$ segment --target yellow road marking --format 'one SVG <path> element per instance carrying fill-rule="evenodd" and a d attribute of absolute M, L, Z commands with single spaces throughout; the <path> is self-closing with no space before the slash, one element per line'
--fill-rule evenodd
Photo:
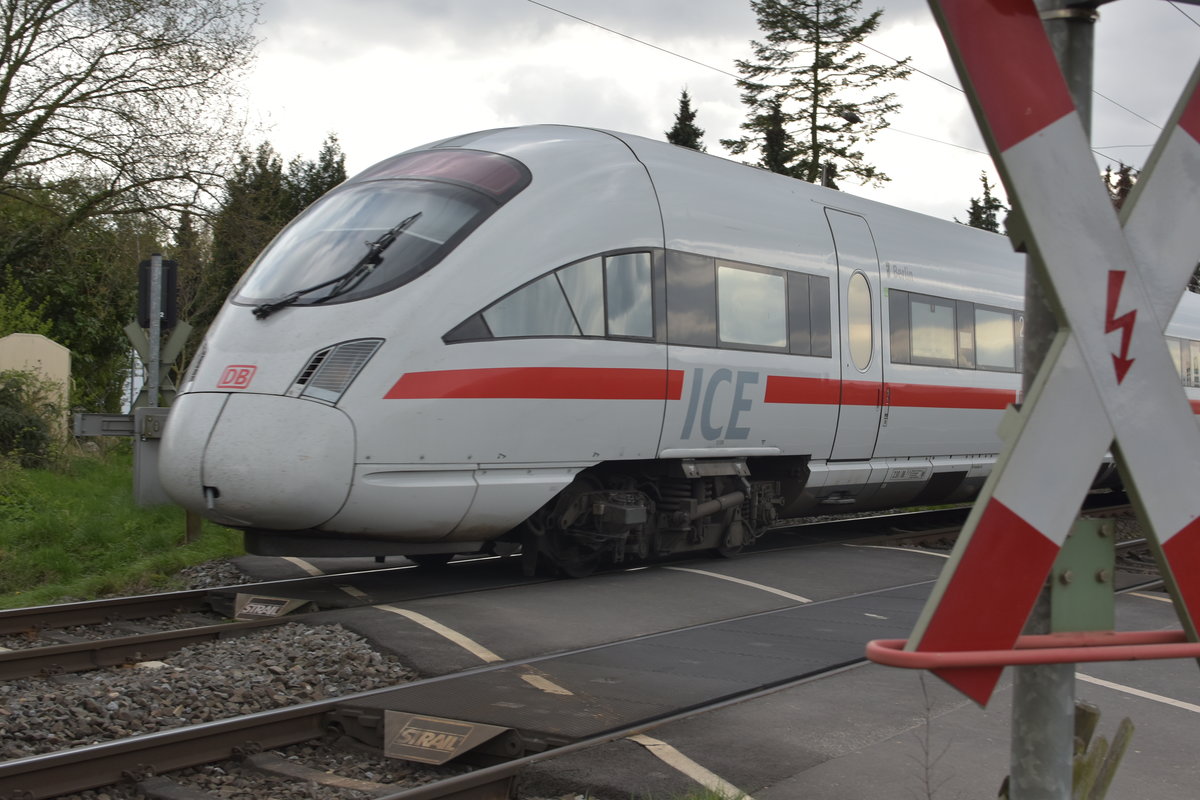
<path fill-rule="evenodd" d="M 754 800 L 750 796 L 689 758 L 667 743 L 642 734 L 627 737 L 644 747 L 661 760 L 706 788 L 731 800 Z"/>
<path fill-rule="evenodd" d="M 377 605 L 376 608 L 403 616 L 446 638 L 486 662 L 492 663 L 504 661 L 501 657 L 468 637 L 420 613 L 390 605 Z"/>
<path fill-rule="evenodd" d="M 877 545 L 865 545 L 845 544 L 845 546 L 867 549 L 877 549 L 894 550 L 904 552 L 935 556 L 948 559 L 950 554 L 914 548 L 908 548 L 895 546 Z"/>
<path fill-rule="evenodd" d="M 283 560 L 290 562 L 311 576 L 322 576 L 324 572 L 309 562 L 297 557 L 283 557 Z"/>
<path fill-rule="evenodd" d="M 1145 594 L 1140 592 L 1129 592 L 1128 594 L 1131 596 L 1152 600 L 1169 604 L 1173 604 L 1173 600 L 1169 597 Z"/>
<path fill-rule="evenodd" d="M 678 567 L 666 567 L 666 569 L 687 572 L 728 581 L 767 592 L 801 603 L 811 603 L 811 599 L 758 583 L 730 576 L 708 571 L 690 568 Z"/>
<path fill-rule="evenodd" d="M 521 676 L 522 680 L 528 683 L 535 688 L 547 693 L 566 696 L 573 696 L 573 692 L 555 683 L 543 675 L 530 673 Z"/>
<path fill-rule="evenodd" d="M 1194 704 L 1111 682 L 1076 672 L 1075 677 L 1080 680 L 1135 696 L 1194 712 L 1200 714 L 1200 705 Z"/>

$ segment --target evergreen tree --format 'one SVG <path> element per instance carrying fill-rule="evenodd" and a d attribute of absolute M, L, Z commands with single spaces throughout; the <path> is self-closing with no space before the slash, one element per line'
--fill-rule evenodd
<path fill-rule="evenodd" d="M 0 338 L 15 333 L 39 334 L 50 337 L 52 331 L 51 322 L 45 318 L 45 305 L 36 305 L 25 289 L 9 273 L 0 287 Z"/>
<path fill-rule="evenodd" d="M 204 258 L 204 242 L 198 238 L 190 240 L 182 219 L 175 243 L 182 250 L 190 246 L 197 248 L 195 257 L 206 262 L 198 274 L 191 273 L 193 282 L 190 289 L 180 288 L 183 294 L 191 293 L 190 313 L 184 316 L 203 333 L 240 277 L 260 253 L 289 221 L 323 195 L 346 179 L 345 157 L 335 134 L 329 134 L 315 161 L 310 161 L 297 157 L 284 168 L 281 156 L 270 143 L 264 142 L 252 153 L 243 151 L 232 174 L 226 181 L 223 201 L 212 219 L 210 253 Z"/>
<path fill-rule="evenodd" d="M 750 117 L 741 127 L 747 133 L 740 139 L 721 140 L 733 155 L 776 147 L 769 167 L 765 155 L 761 163 L 767 168 L 812 182 L 820 181 L 824 164 L 836 160 L 839 174 L 856 176 L 860 182 L 878 184 L 890 179 L 867 161 L 858 146 L 861 141 L 870 141 L 887 123 L 887 116 L 899 108 L 893 93 L 873 93 L 887 81 L 908 77 L 907 60 L 884 66 L 867 63 L 864 52 L 853 48 L 878 28 L 882 9 L 860 17 L 861 0 L 750 0 L 765 39 L 752 41 L 753 60 L 737 60 L 743 102 L 750 111 Z M 779 136 L 772 123 L 777 112 L 791 142 L 768 142 L 768 134 Z M 778 153 L 788 156 L 786 163 L 777 163 Z"/>
<path fill-rule="evenodd" d="M 964 223 L 956 218 L 955 221 L 980 229 L 1000 233 L 1000 214 L 1009 210 L 992 192 L 996 187 L 989 182 L 986 171 L 981 171 L 980 178 L 983 189 L 983 194 L 981 198 L 971 198 L 968 210 L 968 220 Z"/>
<path fill-rule="evenodd" d="M 201 278 L 193 323 L 205 328 L 212 321 L 229 292 L 243 273 L 290 218 L 293 202 L 286 186 L 282 158 L 269 143 L 263 142 L 253 153 L 242 152 L 232 174 L 226 181 L 223 203 L 212 219 L 212 247 L 211 260 Z"/>
<path fill-rule="evenodd" d="M 1121 209 L 1138 177 L 1136 171 L 1129 165 L 1122 164 L 1114 174 L 1112 165 L 1108 165 L 1103 174 L 1103 179 L 1112 201 L 1116 209 Z"/>
<path fill-rule="evenodd" d="M 702 141 L 704 131 L 695 124 L 696 111 L 692 108 L 690 95 L 685 87 L 681 93 L 678 109 L 673 127 L 664 133 L 669 143 L 703 152 L 705 148 Z"/>
<path fill-rule="evenodd" d="M 796 177 L 803 177 L 793 164 L 802 151 L 786 127 L 787 119 L 782 109 L 782 100 L 776 98 L 767 102 L 764 112 L 751 120 L 761 132 L 760 160 L 757 166 L 776 173 Z"/>
<path fill-rule="evenodd" d="M 285 180 L 290 199 L 290 217 L 298 214 L 330 190 L 346 180 L 345 155 L 335 134 L 328 134 L 315 161 L 306 161 L 296 157 L 289 165 Z"/>

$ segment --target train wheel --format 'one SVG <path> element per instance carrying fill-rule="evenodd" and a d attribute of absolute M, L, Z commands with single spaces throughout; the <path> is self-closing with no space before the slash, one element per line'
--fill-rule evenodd
<path fill-rule="evenodd" d="M 576 545 L 563 548 L 556 559 L 556 564 L 563 574 L 571 578 L 582 578 L 593 574 L 600 565 L 602 560 L 602 554 L 598 551 L 584 546 Z"/>
<path fill-rule="evenodd" d="M 422 569 L 444 569 L 453 557 L 453 554 L 447 553 L 436 553 L 434 554 L 416 554 L 404 556 Z"/>

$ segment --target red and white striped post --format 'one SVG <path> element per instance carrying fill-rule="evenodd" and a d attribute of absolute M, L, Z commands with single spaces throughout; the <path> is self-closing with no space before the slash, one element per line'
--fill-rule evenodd
<path fill-rule="evenodd" d="M 1141 514 L 1167 554 L 1185 628 L 1194 637 L 1196 628 L 1186 606 L 1200 610 L 1200 497 L 1184 488 L 1200 477 L 1200 434 L 1161 335 L 1200 253 L 1200 234 L 1194 225 L 1171 225 L 1169 220 L 1196 219 L 1200 197 L 1184 176 L 1200 162 L 1200 105 L 1195 74 L 1127 207 L 1125 234 L 1097 175 L 1084 133 L 1033 4 L 1027 0 L 933 0 L 933 4 L 1011 197 L 1020 207 L 1032 238 L 1027 245 L 1041 257 L 1063 326 L 1019 413 L 1009 420 L 1006 448 L 913 635 L 911 650 L 968 650 L 1008 648 L 1020 632 L 1101 458 L 1116 438 L 1116 454 Z M 999 675 L 999 669 L 938 672 L 980 703 L 986 702 Z M 1149 280 L 1142 279 L 1140 263 L 1156 265 Z"/>
<path fill-rule="evenodd" d="M 1006 424 L 1006 447 L 907 646 L 915 651 L 963 651 L 1009 649 L 1017 639 L 1075 516 L 1098 463 L 1112 444 L 1141 520 L 1160 545 L 1162 566 L 1188 638 L 1197 639 L 1193 613 L 1200 610 L 1200 497 L 1194 490 L 1200 475 L 1200 432 L 1163 341 L 1165 325 L 1200 255 L 1200 226 L 1177 223 L 1200 215 L 1200 192 L 1187 179 L 1200 169 L 1200 97 L 1195 73 L 1120 220 L 1113 209 L 1090 154 L 1087 137 L 1032 0 L 930 0 L 1011 199 L 1018 205 L 1029 235 L 1028 246 L 1045 266 L 1044 282 L 1062 326 L 1020 412 L 1011 412 Z M 981 704 L 988 701 L 1001 667 L 940 669 L 935 672 Z"/>

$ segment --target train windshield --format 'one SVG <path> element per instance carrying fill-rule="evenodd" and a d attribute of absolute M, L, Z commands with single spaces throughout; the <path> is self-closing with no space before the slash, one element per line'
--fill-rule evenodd
<path fill-rule="evenodd" d="M 374 166 L 324 197 L 288 225 L 260 256 L 238 290 L 234 301 L 268 311 L 286 306 L 346 302 L 372 296 L 401 286 L 432 268 L 487 217 L 529 183 L 529 172 L 518 162 L 496 154 L 473 151 L 424 151 L 393 158 Z"/>

